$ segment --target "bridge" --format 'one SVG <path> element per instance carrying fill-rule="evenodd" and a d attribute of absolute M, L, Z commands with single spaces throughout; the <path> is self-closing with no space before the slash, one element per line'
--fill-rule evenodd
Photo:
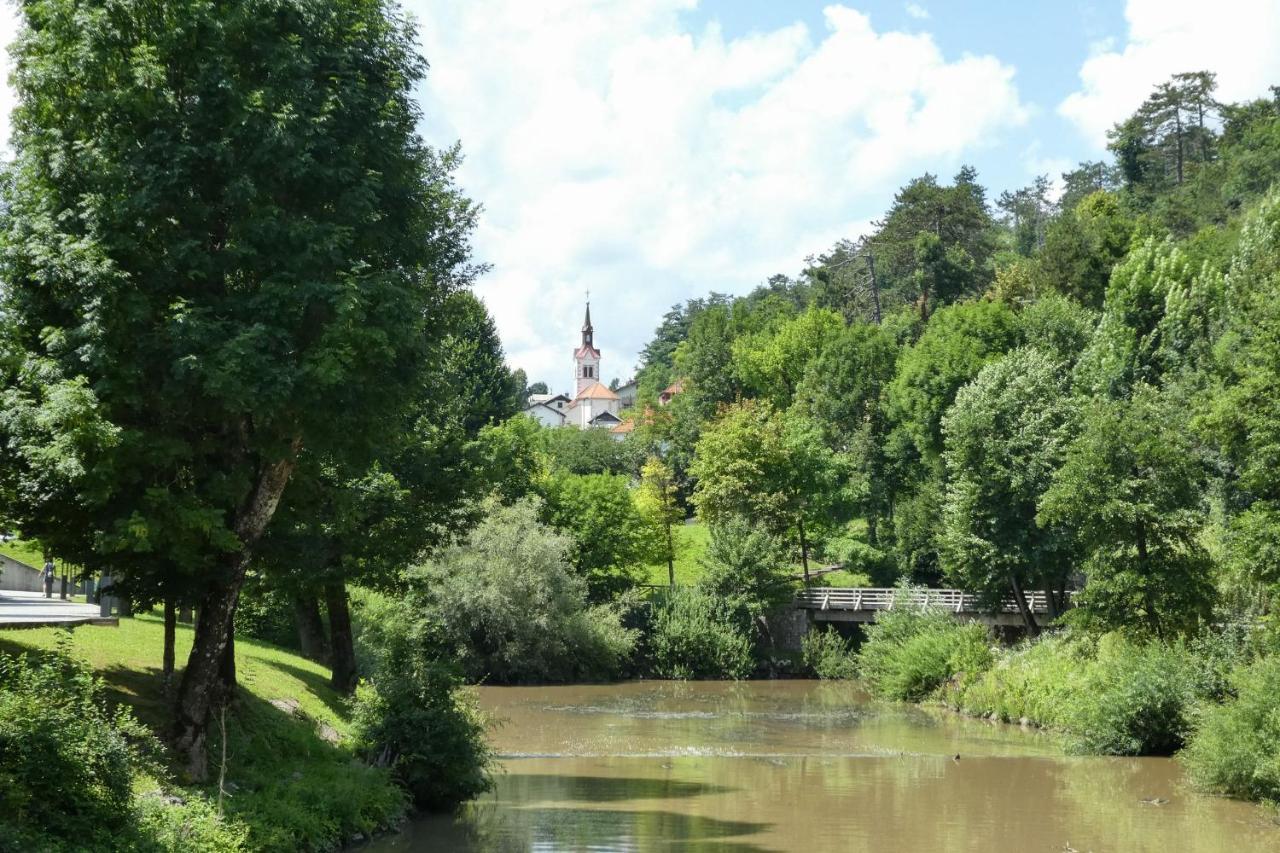
<path fill-rule="evenodd" d="M 1023 622 L 1016 603 L 1011 597 L 1002 602 L 997 613 L 983 606 L 976 595 L 953 589 L 922 589 L 811 587 L 798 592 L 795 607 L 808 612 L 810 620 L 822 622 L 873 622 L 877 612 L 903 608 L 917 609 L 930 608 L 945 611 L 964 621 L 979 621 L 989 625 L 1022 627 Z M 1044 591 L 1028 591 L 1024 593 L 1028 606 L 1037 617 L 1049 615 L 1049 609 Z"/>

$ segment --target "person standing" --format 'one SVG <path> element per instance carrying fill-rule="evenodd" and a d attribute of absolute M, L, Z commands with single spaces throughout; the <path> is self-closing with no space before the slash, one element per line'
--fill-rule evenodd
<path fill-rule="evenodd" d="M 43 569 L 44 595 L 47 599 L 51 599 L 52 595 L 55 572 L 55 566 L 52 558 L 46 557 Z"/>

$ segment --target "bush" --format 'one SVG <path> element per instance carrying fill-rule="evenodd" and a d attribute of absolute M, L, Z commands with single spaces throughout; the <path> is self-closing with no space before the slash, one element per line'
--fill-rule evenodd
<path fill-rule="evenodd" d="M 53 651 L 41 655 L 27 654 L 14 657 L 0 655 L 0 804 L 0 836 L 10 838 L 39 827 L 57 841 L 112 837 L 132 831 L 132 778 L 143 757 L 140 746 L 158 747 L 126 710 L 108 711 L 103 696 L 103 687 L 86 665 L 71 656 L 69 633 Z"/>
<path fill-rule="evenodd" d="M 412 573 L 420 589 L 409 609 L 422 613 L 441 657 L 459 659 L 469 680 L 509 683 L 608 679 L 616 676 L 632 652 L 636 634 L 622 627 L 618 608 L 612 605 L 587 606 L 587 584 L 569 565 L 570 539 L 539 523 L 537 502 L 529 497 L 512 506 L 488 505 L 487 516 L 468 538 Z"/>
<path fill-rule="evenodd" d="M 1188 727 L 1188 715 L 1194 701 L 1215 681 L 1205 676 L 1203 663 L 1182 644 L 1142 643 L 1112 633 L 1094 641 L 1074 636 L 1046 637 L 1005 654 L 977 680 L 949 694 L 951 702 L 965 711 L 1010 720 L 1024 719 L 1065 732 L 1070 751 L 1089 754 L 1134 755 L 1169 754 L 1182 744 Z"/>
<path fill-rule="evenodd" d="M 957 675 L 969 681 L 989 667 L 993 659 L 986 629 L 977 623 L 960 624 L 945 612 L 929 609 L 920 610 L 903 608 L 879 612 L 875 623 L 867 627 L 867 638 L 858 655 L 858 668 L 872 690 L 886 698 L 915 701 L 924 699 Z"/>
<path fill-rule="evenodd" d="M 739 679 L 748 675 L 753 667 L 751 639 L 735 620 L 733 613 L 724 601 L 696 587 L 678 587 L 663 593 L 656 603 L 649 642 L 652 672 L 659 677 L 680 679 L 721 678 Z"/>
<path fill-rule="evenodd" d="M 357 593 L 356 646 L 360 669 L 370 677 L 358 686 L 352 704 L 352 732 L 358 754 L 371 764 L 388 767 L 419 809 L 446 810 L 491 788 L 494 756 L 485 738 L 487 720 L 478 709 L 473 695 L 463 688 L 452 661 L 441 660 L 437 640 L 432 635 L 430 625 L 402 602 L 366 590 Z"/>
<path fill-rule="evenodd" d="M 1236 672 L 1231 681 L 1237 695 L 1221 705 L 1206 705 L 1199 712 L 1185 750 L 1180 754 L 1193 782 L 1211 792 L 1255 800 L 1280 800 L 1280 718 L 1276 697 L 1280 695 L 1280 656 L 1267 656 Z"/>
<path fill-rule="evenodd" d="M 1117 635 L 1106 635 L 1099 641 L 1097 655 L 1092 664 L 1084 670 L 1081 682 L 1066 705 L 1066 727 L 1070 733 L 1072 751 L 1091 754 L 1124 755 L 1169 755 L 1182 745 L 1188 729 L 1188 715 L 1194 699 L 1196 674 L 1192 657 L 1185 647 L 1154 642 L 1137 643 Z"/>
<path fill-rule="evenodd" d="M 816 629 L 808 632 L 802 639 L 802 659 L 806 668 L 821 679 L 852 679 L 857 677 L 857 659 L 851 644 L 843 638 L 834 629 Z"/>

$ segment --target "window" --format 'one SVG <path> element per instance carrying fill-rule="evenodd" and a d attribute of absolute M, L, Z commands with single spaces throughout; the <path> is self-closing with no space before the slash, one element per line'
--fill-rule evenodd
<path fill-rule="evenodd" d="M 589 365 L 585 365 L 583 368 L 583 377 L 589 378 L 593 376 L 593 366 Z"/>

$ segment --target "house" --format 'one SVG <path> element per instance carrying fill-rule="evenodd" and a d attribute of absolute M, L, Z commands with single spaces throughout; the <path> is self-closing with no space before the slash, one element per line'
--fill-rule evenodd
<path fill-rule="evenodd" d="M 626 383 L 615 389 L 620 399 L 620 407 L 624 410 L 634 407 L 636 400 L 638 389 L 638 383 L 635 379 L 631 379 Z"/>
<path fill-rule="evenodd" d="M 558 427 L 565 425 L 566 417 L 564 412 L 545 402 L 534 402 L 533 397 L 547 395 L 531 395 L 530 402 L 522 412 L 527 415 L 532 417 L 545 427 Z"/>
<path fill-rule="evenodd" d="M 670 403 L 673 398 L 684 391 L 684 379 L 679 379 L 660 392 L 658 400 L 659 404 L 664 406 Z"/>

